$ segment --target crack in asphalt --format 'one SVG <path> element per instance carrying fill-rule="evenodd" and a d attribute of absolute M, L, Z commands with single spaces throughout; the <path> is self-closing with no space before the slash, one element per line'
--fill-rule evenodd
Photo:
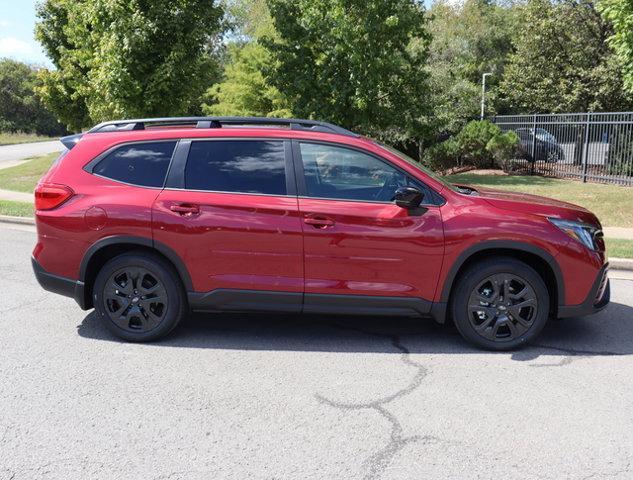
<path fill-rule="evenodd" d="M 563 358 L 557 363 L 547 363 L 533 364 L 528 366 L 537 368 L 544 367 L 559 367 L 568 365 L 577 360 L 597 356 L 621 356 L 626 355 L 625 353 L 606 350 L 599 351 L 567 348 L 552 345 L 536 344 L 532 344 L 532 347 L 555 351 L 564 354 Z M 520 360 L 520 352 L 512 355 L 513 360 Z"/>
<path fill-rule="evenodd" d="M 390 464 L 397 453 L 410 443 L 422 441 L 426 444 L 442 440 L 433 436 L 404 436 L 402 425 L 396 416 L 384 406 L 395 400 L 410 394 L 420 386 L 425 377 L 429 374 L 429 370 L 421 364 L 414 361 L 410 358 L 410 350 L 403 345 L 398 335 L 364 330 L 331 323 L 320 323 L 324 325 L 338 329 L 355 331 L 367 335 L 388 338 L 396 349 L 401 352 L 400 358 L 404 364 L 417 370 L 416 374 L 407 386 L 392 394 L 364 403 L 350 403 L 331 400 L 317 393 L 315 397 L 319 402 L 344 411 L 373 410 L 387 420 L 391 426 L 389 442 L 381 449 L 369 457 L 365 462 L 367 466 L 367 473 L 364 478 L 368 480 L 373 480 L 379 478 L 383 472 Z"/>

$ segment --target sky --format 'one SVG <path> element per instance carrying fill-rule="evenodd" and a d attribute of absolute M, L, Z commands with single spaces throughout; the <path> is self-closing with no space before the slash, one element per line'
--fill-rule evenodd
<path fill-rule="evenodd" d="M 35 14 L 35 8 L 36 0 L 0 0 L 0 57 L 7 57 L 29 63 L 51 67 L 51 63 L 44 53 L 40 45 L 34 38 Z"/>

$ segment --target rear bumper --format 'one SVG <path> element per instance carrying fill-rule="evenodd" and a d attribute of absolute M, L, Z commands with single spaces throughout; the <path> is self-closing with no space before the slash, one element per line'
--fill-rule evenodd
<path fill-rule="evenodd" d="M 605 264 L 598 273 L 598 274 L 589 293 L 584 302 L 578 305 L 564 306 L 559 306 L 558 311 L 558 317 L 561 318 L 583 316 L 599 312 L 607 306 L 610 300 L 610 286 L 608 276 L 608 264 Z"/>
<path fill-rule="evenodd" d="M 45 290 L 65 296 L 73 298 L 83 310 L 86 310 L 84 292 L 84 283 L 64 277 L 49 273 L 32 257 L 31 259 L 33 268 L 37 281 Z"/>

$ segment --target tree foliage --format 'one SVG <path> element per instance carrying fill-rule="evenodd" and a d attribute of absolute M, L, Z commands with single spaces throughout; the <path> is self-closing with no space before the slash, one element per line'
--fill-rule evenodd
<path fill-rule="evenodd" d="M 487 114 L 495 113 L 496 102 L 495 87 L 502 75 L 508 54 L 513 50 L 512 43 L 515 21 L 514 9 L 505 6 L 501 6 L 490 0 L 467 0 L 458 6 L 454 2 L 440 1 L 433 4 L 429 12 L 431 20 L 429 26 L 432 39 L 429 50 L 429 59 L 427 68 L 430 75 L 430 94 L 432 113 L 430 120 L 436 130 L 443 132 L 455 132 L 469 120 L 478 116 L 480 111 L 481 77 L 484 72 L 492 72 L 493 76 L 488 78 L 487 101 Z"/>
<path fill-rule="evenodd" d="M 331 121 L 352 129 L 381 138 L 405 140 L 418 137 L 425 131 L 421 119 L 426 107 L 427 75 L 424 69 L 429 39 L 424 7 L 414 0 L 298 0 L 291 2 L 283 0 L 268 0 L 277 36 L 266 38 L 263 43 L 271 52 L 272 64 L 267 74 L 268 81 L 288 98 L 297 116 Z"/>
<path fill-rule="evenodd" d="M 35 88 L 37 84 L 37 69 L 31 66 L 11 59 L 0 59 L 0 131 L 35 133 L 45 135 L 56 135 L 65 133 L 63 126 L 58 123 L 53 115 L 45 108 L 40 99 L 35 93 Z"/>
<path fill-rule="evenodd" d="M 625 86 L 629 92 L 633 92 L 633 3 L 629 0 L 601 0 L 598 4 L 599 9 L 606 20 L 612 23 L 614 31 L 613 35 L 609 39 L 609 43 L 615 50 L 623 70 Z"/>
<path fill-rule="evenodd" d="M 229 49 L 229 61 L 225 68 L 223 81 L 213 86 L 208 90 L 206 100 L 202 107 L 204 113 L 211 115 L 230 115 L 286 117 L 292 116 L 290 106 L 283 95 L 266 81 L 263 71 L 270 67 L 270 56 L 268 51 L 256 42 L 252 41 L 242 45 L 232 45 Z"/>
<path fill-rule="evenodd" d="M 605 41 L 612 33 L 611 27 L 598 13 L 592 0 L 528 0 L 526 5 L 520 8 L 522 21 L 521 34 L 515 37 L 516 52 L 511 54 L 501 86 L 502 95 L 511 111 L 528 113 L 541 112 L 610 111 L 631 108 L 631 97 L 624 91 L 619 62 Z"/>
<path fill-rule="evenodd" d="M 264 36 L 275 37 L 276 33 L 265 0 L 252 1 L 240 0 L 232 3 L 229 11 L 234 25 L 234 31 L 238 39 L 228 47 L 228 61 L 225 66 L 223 79 L 208 90 L 202 107 L 204 114 L 287 117 L 292 116 L 291 107 L 286 97 L 267 81 L 264 72 L 271 70 L 272 58 L 269 52 L 258 40 Z"/>
<path fill-rule="evenodd" d="M 76 129 L 113 117 L 162 116 L 188 114 L 199 110 L 201 96 L 217 75 L 217 65 L 214 61 L 210 43 L 221 28 L 222 10 L 213 0 L 47 0 L 38 9 L 39 22 L 36 28 L 36 34 L 57 70 L 42 72 L 42 85 L 40 92 L 48 106 L 66 123 Z"/>

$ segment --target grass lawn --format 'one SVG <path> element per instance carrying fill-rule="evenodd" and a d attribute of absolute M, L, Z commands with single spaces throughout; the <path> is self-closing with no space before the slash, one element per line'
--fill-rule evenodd
<path fill-rule="evenodd" d="M 59 155 L 59 153 L 52 153 L 33 158 L 20 165 L 4 169 L 0 169 L 0 189 L 3 189 L 26 192 L 32 192 L 38 180 L 49 168 L 52 163 Z"/>
<path fill-rule="evenodd" d="M 17 133 L 10 133 L 0 132 L 0 145 L 4 145 L 37 142 L 54 140 L 56 137 L 39 136 L 35 134 Z"/>
<path fill-rule="evenodd" d="M 612 239 L 606 238 L 605 239 L 606 246 L 609 257 L 629 258 L 633 258 L 633 240 Z"/>
<path fill-rule="evenodd" d="M 32 217 L 34 214 L 34 208 L 32 203 L 26 202 L 21 202 L 0 200 L 0 215 L 4 215 L 24 217 Z"/>
<path fill-rule="evenodd" d="M 469 173 L 452 175 L 448 177 L 449 181 L 476 186 L 495 188 L 512 191 L 516 191 L 550 197 L 562 200 L 585 207 L 597 215 L 603 226 L 616 227 L 633 227 L 633 187 L 628 187 L 579 182 L 571 180 L 564 180 L 533 176 L 480 175 Z"/>

